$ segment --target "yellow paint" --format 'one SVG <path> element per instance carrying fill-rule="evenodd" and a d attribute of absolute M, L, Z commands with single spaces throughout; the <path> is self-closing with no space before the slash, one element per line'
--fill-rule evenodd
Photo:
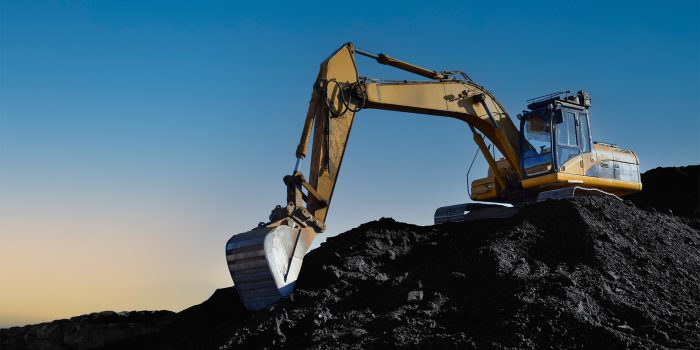
<path fill-rule="evenodd" d="M 620 196 L 636 192 L 641 191 L 642 184 L 638 182 L 629 182 L 612 179 L 594 177 L 579 175 L 564 173 L 553 173 L 529 179 L 523 180 L 522 185 L 524 189 L 551 189 L 576 185 L 577 186 L 593 188 L 597 188 Z"/>

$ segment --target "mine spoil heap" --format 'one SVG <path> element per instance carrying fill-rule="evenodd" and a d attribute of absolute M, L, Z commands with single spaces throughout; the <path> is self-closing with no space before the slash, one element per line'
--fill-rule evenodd
<path fill-rule="evenodd" d="M 392 348 L 533 349 L 537 348 L 590 349 L 632 348 L 700 348 L 700 280 L 700 234 L 698 220 L 638 209 L 631 203 L 603 197 L 590 197 L 564 201 L 550 201 L 528 206 L 510 220 L 496 220 L 421 227 L 384 219 L 368 223 L 335 237 L 308 254 L 296 290 L 291 298 L 266 311 L 249 313 L 241 307 L 233 288 L 218 290 L 210 300 L 186 311 L 195 322 L 176 323 L 180 331 L 162 332 L 156 336 L 136 339 L 128 346 L 157 347 L 166 343 L 168 347 L 220 346 L 226 349 L 247 348 L 379 349 Z M 206 318 L 213 313 L 218 321 L 207 323 Z"/>
<path fill-rule="evenodd" d="M 396 347 L 409 348 L 578 348 L 599 349 L 622 348 L 700 348 L 700 280 L 700 236 L 696 222 L 660 213 L 650 213 L 613 199 L 592 197 L 568 201 L 550 201 L 526 207 L 512 220 L 464 223 L 427 227 L 414 226 L 385 219 L 365 224 L 351 231 L 328 240 L 326 244 L 308 255 L 293 298 L 267 311 L 244 317 L 228 337 L 225 348 L 258 347 L 359 349 Z"/>
<path fill-rule="evenodd" d="M 656 211 L 660 211 L 680 216 L 695 218 L 700 218 L 700 165 L 691 165 L 693 166 L 675 167 L 659 167 L 645 172 L 641 175 L 643 186 L 643 190 L 625 198 L 634 202 L 635 205 L 641 208 Z"/>
<path fill-rule="evenodd" d="M 217 290 L 209 300 L 178 313 L 162 330 L 109 345 L 113 349 L 130 348 L 317 349 L 384 349 L 388 348 L 443 349 L 626 349 L 700 348 L 700 219 L 695 215 L 697 208 L 670 210 L 652 197 L 642 206 L 608 197 L 588 197 L 572 200 L 550 201 L 529 205 L 509 219 L 417 226 L 380 218 L 332 238 L 307 255 L 293 296 L 268 310 L 252 313 L 243 308 L 233 287 Z M 697 167 L 685 167 L 696 172 L 674 173 L 680 177 L 695 176 L 698 187 Z M 678 198 L 693 203 L 693 190 Z M 657 186 L 673 186 L 681 181 L 661 182 Z"/>

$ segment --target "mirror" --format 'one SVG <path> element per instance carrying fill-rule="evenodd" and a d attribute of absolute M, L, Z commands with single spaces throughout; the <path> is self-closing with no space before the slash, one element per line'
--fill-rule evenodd
<path fill-rule="evenodd" d="M 554 119 L 556 124 L 562 123 L 563 121 L 563 113 L 561 109 L 556 109 L 554 112 Z"/>

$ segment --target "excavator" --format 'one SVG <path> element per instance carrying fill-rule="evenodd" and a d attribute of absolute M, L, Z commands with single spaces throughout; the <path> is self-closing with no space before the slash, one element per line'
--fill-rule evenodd
<path fill-rule="evenodd" d="M 454 118 L 466 123 L 480 152 L 488 164 L 488 175 L 471 183 L 470 199 L 480 202 L 448 206 L 436 210 L 435 224 L 484 218 L 509 217 L 526 203 L 591 194 L 622 196 L 640 191 L 639 160 L 635 153 L 612 144 L 592 141 L 589 120 L 590 97 L 585 91 L 553 93 L 528 100 L 527 110 L 517 115 L 519 129 L 493 94 L 460 71 L 434 71 L 382 54 L 374 54 L 357 49 L 352 43 L 346 43 L 322 63 L 314 84 L 308 109 L 296 153 L 296 163 L 292 174 L 283 178 L 286 189 L 286 205 L 273 208 L 268 221 L 247 232 L 235 235 L 226 243 L 226 258 L 233 282 L 244 305 L 251 310 L 265 309 L 291 294 L 300 271 L 303 259 L 315 237 L 326 229 L 326 219 L 356 113 L 364 109 L 377 109 Z M 401 80 L 382 80 L 359 77 L 355 60 L 356 56 L 363 56 L 383 64 L 427 78 L 419 81 Z M 313 135 L 308 179 L 300 170 L 301 161 L 307 157 L 309 141 Z"/>

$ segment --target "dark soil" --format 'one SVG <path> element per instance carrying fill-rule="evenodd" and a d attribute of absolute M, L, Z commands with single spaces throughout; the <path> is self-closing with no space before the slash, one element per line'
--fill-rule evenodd
<path fill-rule="evenodd" d="M 626 198 L 631 200 L 639 207 L 647 209 L 673 213 L 673 214 L 690 218 L 700 219 L 700 165 L 690 165 L 692 166 L 657 168 L 648 171 L 642 174 L 643 191 Z"/>
<path fill-rule="evenodd" d="M 105 311 L 44 323 L 21 327 L 14 327 L 0 330 L 0 349 L 6 350 L 13 349 L 35 349 L 39 350 L 62 349 L 92 349 L 110 343 L 116 342 L 161 330 L 175 318 L 175 313 L 170 311 L 144 311 L 122 312 Z"/>
<path fill-rule="evenodd" d="M 240 307 L 233 288 L 218 290 L 210 300 L 184 313 L 174 329 L 154 336 L 147 336 L 119 346 L 133 348 L 214 348 L 223 343 L 223 348 L 356 349 L 414 348 L 519 349 L 623 349 L 700 348 L 700 232 L 681 218 L 662 213 L 645 211 L 611 198 L 590 197 L 569 201 L 550 201 L 529 206 L 510 219 L 421 227 L 383 219 L 366 224 L 333 238 L 306 256 L 303 270 L 292 298 L 262 312 L 250 313 Z"/>
<path fill-rule="evenodd" d="M 215 349 L 227 341 L 238 325 L 250 319 L 253 313 L 247 311 L 241 302 L 234 287 L 230 287 L 216 290 L 210 298 L 201 304 L 193 306 L 178 313 L 170 325 L 158 333 L 135 337 L 127 341 L 106 346 L 102 349 Z"/>
<path fill-rule="evenodd" d="M 671 214 L 657 203 L 654 210 L 638 209 L 631 200 L 623 202 L 607 197 L 590 197 L 573 200 L 551 201 L 529 205 L 512 218 L 421 227 L 386 219 L 370 222 L 332 238 L 307 255 L 293 296 L 267 310 L 254 313 L 244 310 L 233 287 L 217 290 L 208 301 L 179 313 L 159 332 L 142 335 L 111 345 L 110 349 L 187 349 L 191 348 L 256 349 L 275 348 L 298 349 L 453 349 L 700 349 L 700 231 L 697 220 Z"/>

